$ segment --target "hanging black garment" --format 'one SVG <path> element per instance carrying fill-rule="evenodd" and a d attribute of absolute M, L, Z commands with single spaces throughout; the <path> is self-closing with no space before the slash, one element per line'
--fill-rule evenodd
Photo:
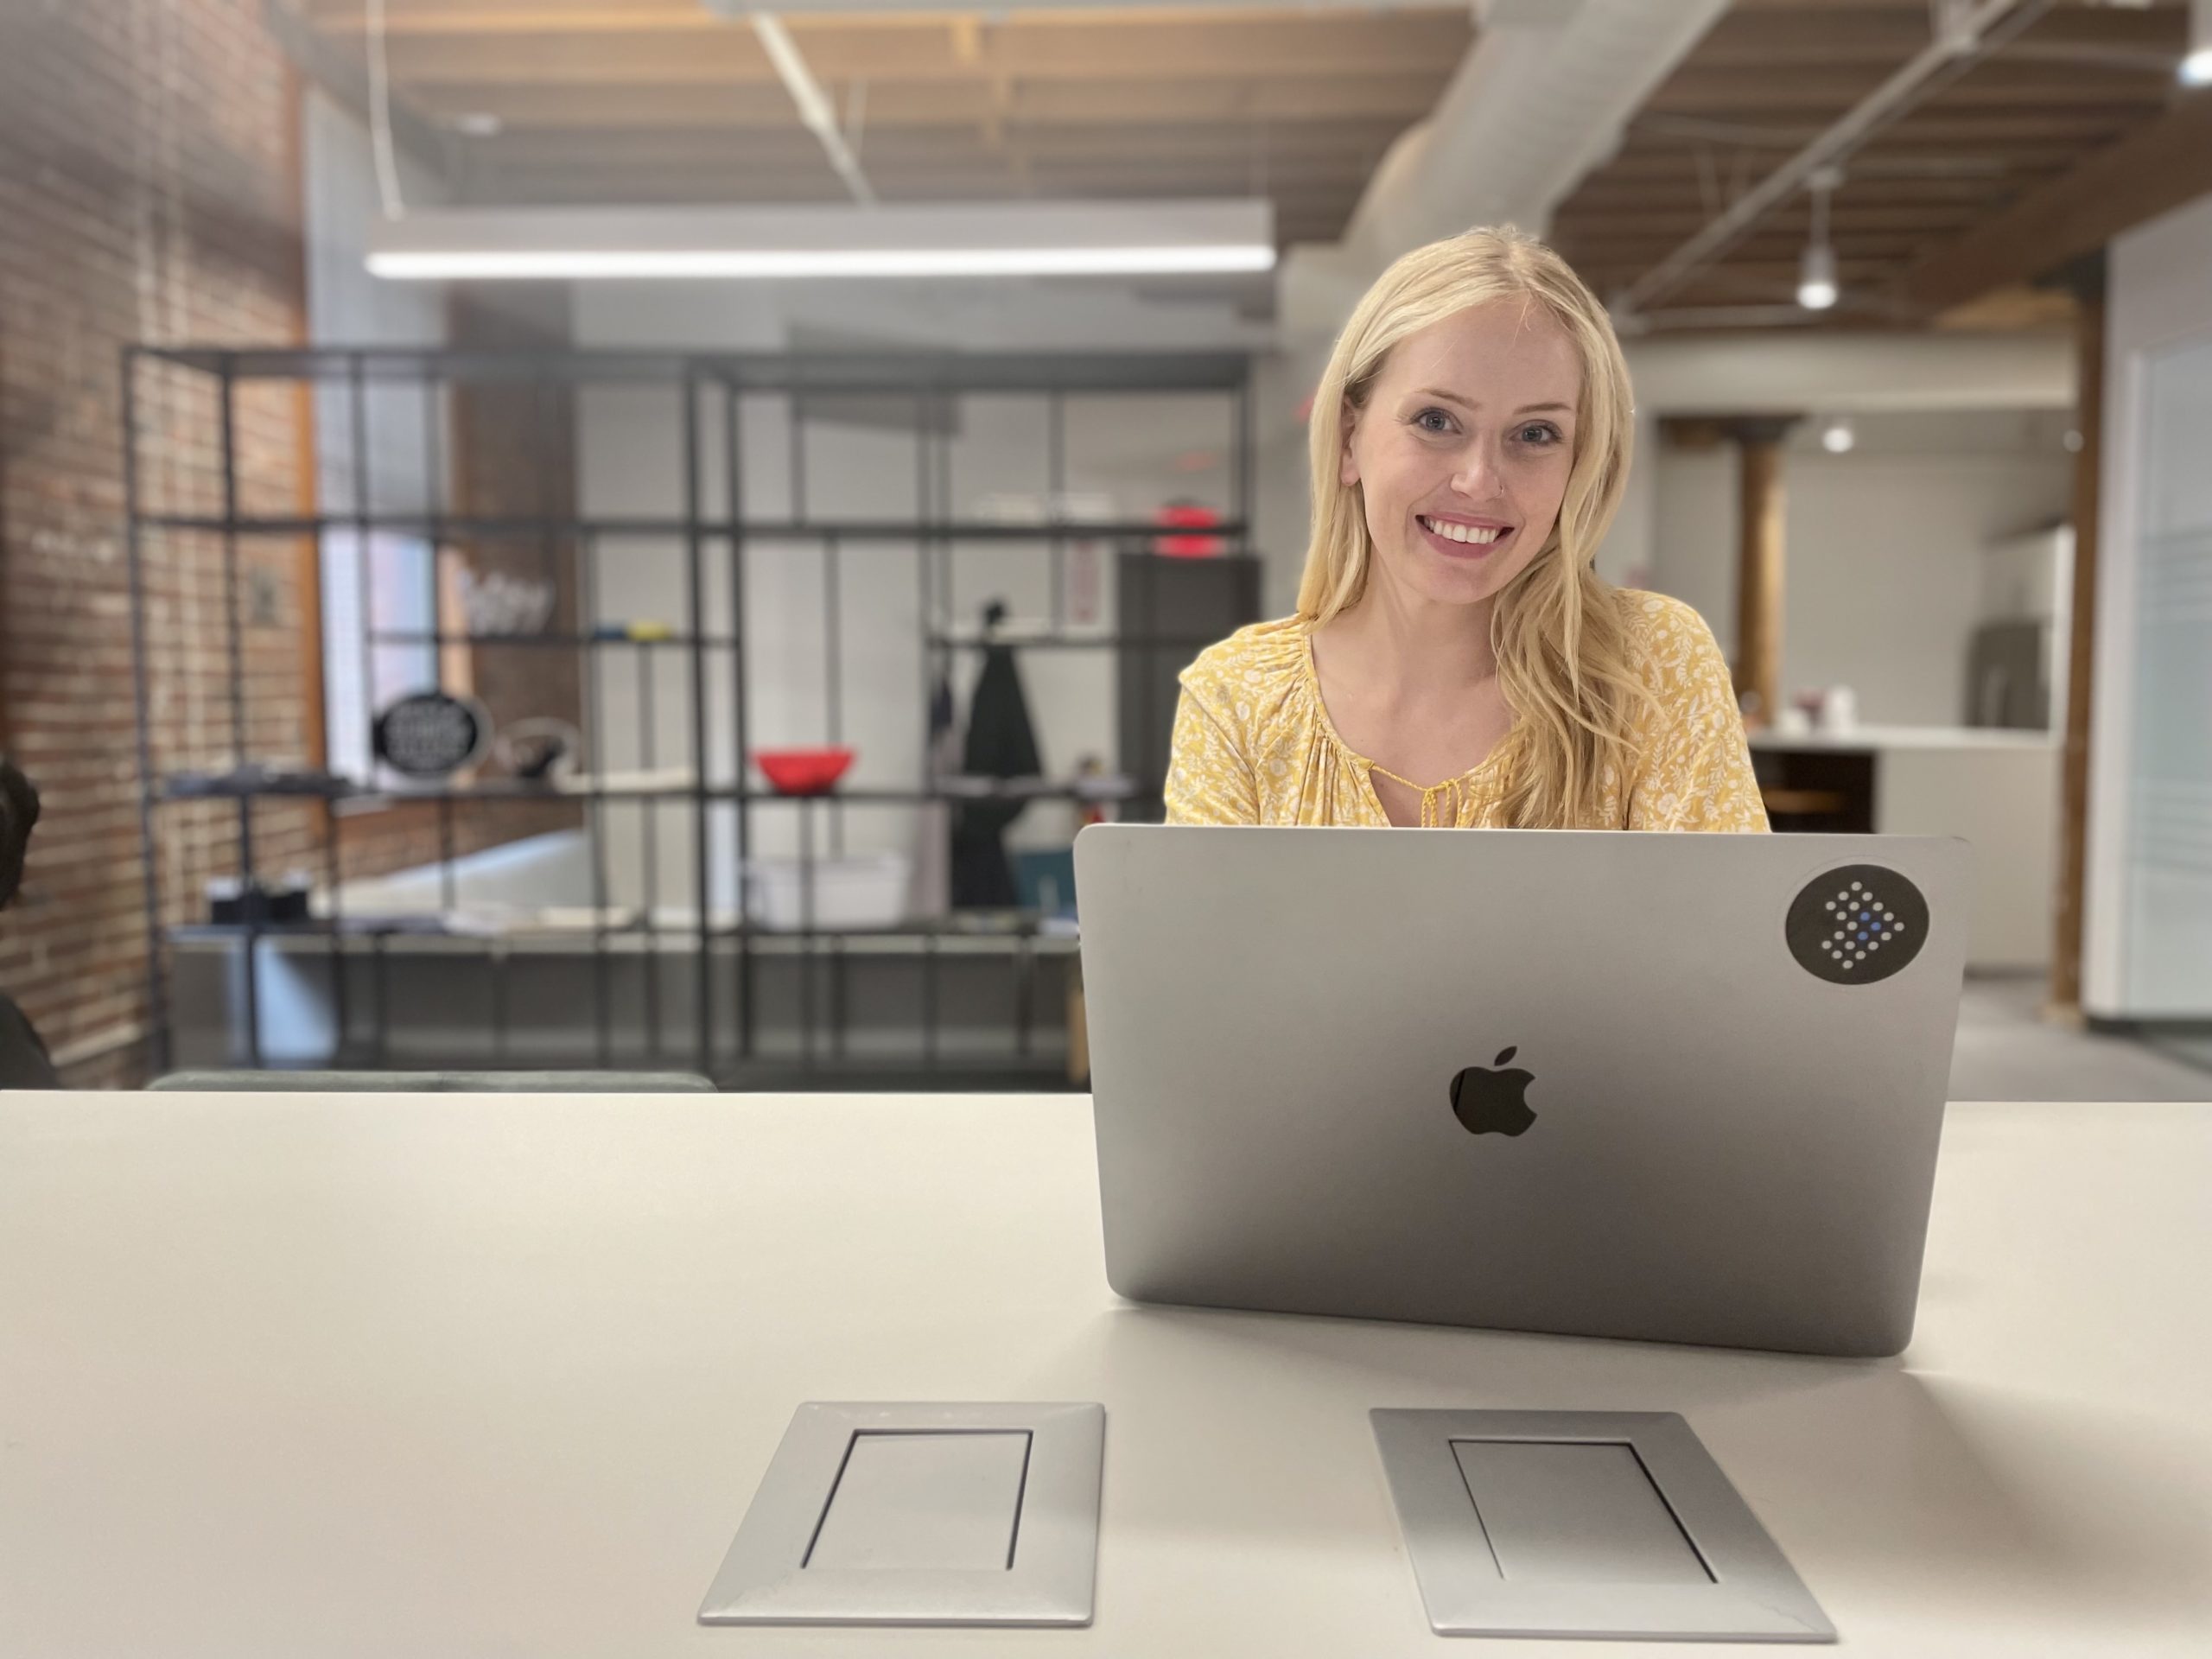
<path fill-rule="evenodd" d="M 988 645 L 971 703 L 961 769 L 965 775 L 1008 779 L 1039 776 L 1043 769 L 1013 649 L 996 643 Z M 955 908 L 1011 907 L 1017 902 L 1016 885 L 1004 845 L 1004 834 L 1026 808 L 1026 801 L 959 802 L 953 810 L 950 842 L 951 901 Z M 1004 615 L 1004 607 L 994 601 L 983 613 L 987 639 Z"/>

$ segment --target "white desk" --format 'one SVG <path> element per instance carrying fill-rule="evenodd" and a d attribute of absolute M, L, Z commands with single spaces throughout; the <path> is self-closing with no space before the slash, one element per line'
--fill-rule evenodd
<path fill-rule="evenodd" d="M 1461 1650 L 1427 1632 L 1363 1414 L 1370 1405 L 1674 1409 L 1685 1414 L 1859 1654 L 2179 1656 L 2212 1650 L 2212 1106 L 1960 1106 L 1948 1126 L 1918 1341 L 1902 1366 L 1117 1305 L 1103 1282 L 1087 1104 L 1078 1097 L 0 1096 L 0 1654 L 69 1659 L 124 1656 L 861 1655 L 1430 1656 Z M 808 1398 L 1090 1400 L 1109 1408 L 1096 1624 L 1080 1632 L 701 1629 L 694 1612 L 796 1403 Z M 1529 1642 L 1463 1649 L 1561 1659 L 1621 1647 Z"/>

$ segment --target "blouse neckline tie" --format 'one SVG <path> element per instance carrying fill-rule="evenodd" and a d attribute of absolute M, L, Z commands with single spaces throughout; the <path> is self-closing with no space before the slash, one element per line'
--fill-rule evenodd
<path fill-rule="evenodd" d="M 1420 828 L 1445 827 L 1440 802 L 1448 793 L 1451 798 L 1451 824 L 1456 828 L 1460 815 L 1461 801 L 1461 780 L 1457 777 L 1432 786 L 1424 786 L 1370 760 L 1369 770 L 1419 793 L 1421 799 Z"/>

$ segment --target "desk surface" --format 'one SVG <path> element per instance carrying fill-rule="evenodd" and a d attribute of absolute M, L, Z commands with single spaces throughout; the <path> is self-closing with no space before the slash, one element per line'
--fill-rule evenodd
<path fill-rule="evenodd" d="M 1885 1656 L 2212 1652 L 2212 1106 L 1960 1105 L 1948 1121 L 1917 1340 L 1902 1363 L 1841 1361 L 1119 1305 L 1103 1284 L 1087 1102 L 1073 1097 L 25 1096 L 0 1096 L 0 1652 L 60 1656 L 794 1655 L 1432 1656 L 1452 1650 L 1427 1631 L 1364 1415 L 1371 1405 L 1680 1410 L 1792 1559 L 1855 1652 Z M 796 1403 L 806 1399 L 1101 1400 L 1109 1410 L 1096 1623 L 1081 1632 L 702 1629 L 693 1615 Z M 1481 1652 L 1565 1659 L 1617 1645 L 1485 1643 Z"/>

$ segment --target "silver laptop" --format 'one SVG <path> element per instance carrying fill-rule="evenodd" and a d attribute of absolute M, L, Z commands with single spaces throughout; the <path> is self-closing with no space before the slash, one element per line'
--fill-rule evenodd
<path fill-rule="evenodd" d="M 1082 832 L 1076 855 L 1108 1278 L 1131 1299 L 1866 1357 L 1899 1352 L 1911 1332 L 1967 939 L 1970 851 L 1962 841 L 1912 837 L 1100 826 Z"/>

